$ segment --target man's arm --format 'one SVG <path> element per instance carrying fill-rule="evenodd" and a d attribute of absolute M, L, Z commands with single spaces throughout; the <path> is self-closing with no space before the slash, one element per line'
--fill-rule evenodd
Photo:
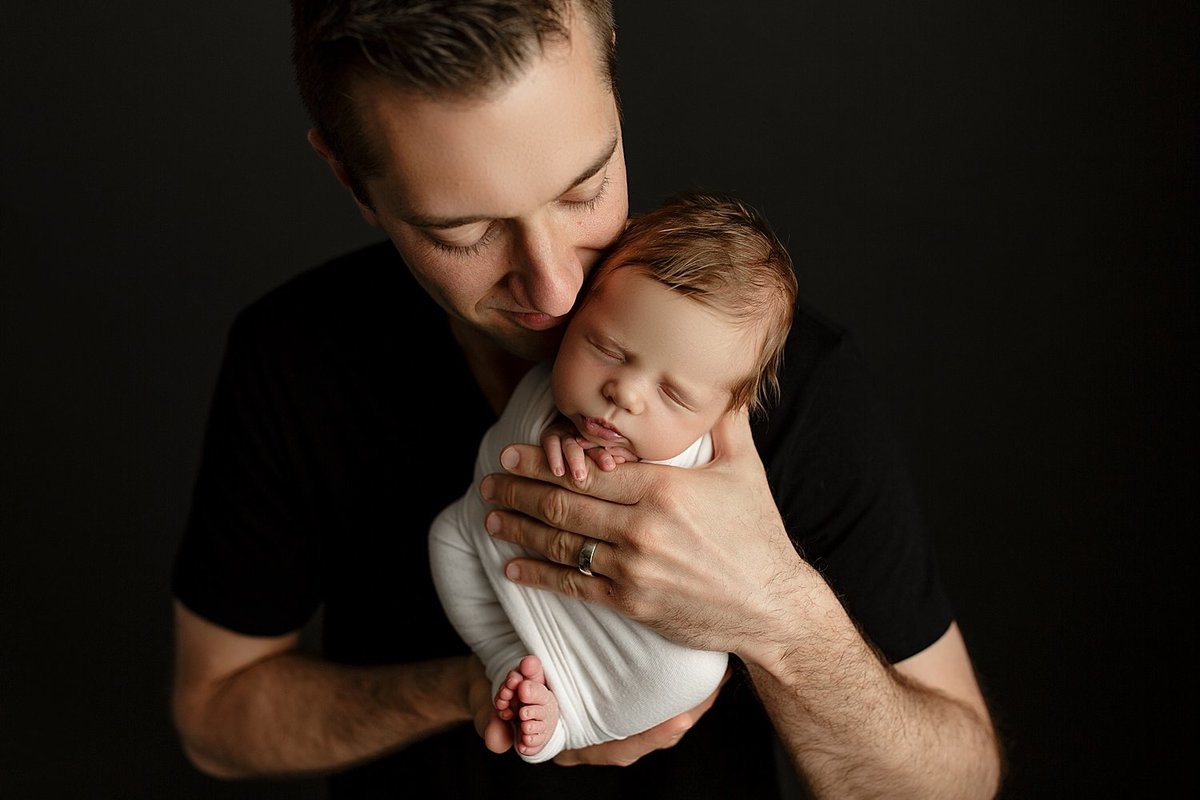
<path fill-rule="evenodd" d="M 830 626 L 825 633 L 834 637 L 821 645 L 805 647 L 805 655 L 779 660 L 774 671 L 748 661 L 747 670 L 798 774 L 804 779 L 814 797 L 876 797 L 953 798 L 994 797 L 1002 774 L 999 747 L 957 626 L 953 624 L 942 638 L 922 652 L 890 668 L 881 662 L 857 633 L 838 632 L 839 626 Z M 827 675 L 826 679 L 813 681 L 812 675 Z"/>
<path fill-rule="evenodd" d="M 818 797 L 994 797 L 1001 771 L 999 747 L 957 627 L 923 652 L 891 668 L 863 638 L 824 579 L 795 553 L 774 502 L 744 414 L 713 431 L 718 455 L 708 467 L 685 471 L 631 463 L 613 472 L 593 471 L 581 483 L 552 476 L 538 447 L 511 446 L 501 456 L 508 473 L 493 474 L 484 483 L 485 498 L 512 512 L 493 512 L 488 521 L 494 534 L 542 554 L 550 560 L 520 559 L 511 562 L 509 576 L 520 583 L 607 605 L 688 646 L 733 652 L 741 658 L 797 770 Z M 602 541 L 592 561 L 593 578 L 571 567 L 585 539 L 578 530 Z"/>
<path fill-rule="evenodd" d="M 277 637 L 245 636 L 213 624 L 175 602 L 176 651 L 172 709 L 186 756 L 202 772 L 221 778 L 312 774 L 335 771 L 402 747 L 477 716 L 477 731 L 492 709 L 489 687 L 477 658 L 463 657 L 378 667 L 353 667 L 334 664 L 298 652 L 299 632 Z"/>

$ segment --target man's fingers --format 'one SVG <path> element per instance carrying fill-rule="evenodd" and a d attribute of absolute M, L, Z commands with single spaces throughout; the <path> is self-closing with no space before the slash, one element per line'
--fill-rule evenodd
<path fill-rule="evenodd" d="M 627 523 L 625 510 L 621 505 L 608 503 L 585 494 L 580 494 L 557 485 L 557 481 L 566 479 L 556 479 L 547 471 L 541 480 L 532 480 L 501 473 L 486 476 L 480 486 L 484 500 L 501 508 L 518 512 L 534 518 L 550 528 L 572 532 L 585 532 L 594 538 L 608 540 Z M 597 469 L 591 470 L 583 483 L 591 483 L 599 476 L 613 475 Z M 553 558 L 553 556 L 536 547 L 531 548 Z"/>
<path fill-rule="evenodd" d="M 590 542 L 596 542 L 590 561 L 590 569 L 595 573 L 603 573 L 603 566 L 611 563 L 611 547 L 598 539 L 569 531 L 550 527 L 533 518 L 520 514 L 497 510 L 488 513 L 485 519 L 485 528 L 491 535 L 542 555 L 555 564 L 578 568 L 581 549 Z"/>
<path fill-rule="evenodd" d="M 736 458 L 750 452 L 757 453 L 754 443 L 747 410 L 743 408 L 726 414 L 717 422 L 712 431 L 714 450 L 714 459 L 723 459 Z"/>

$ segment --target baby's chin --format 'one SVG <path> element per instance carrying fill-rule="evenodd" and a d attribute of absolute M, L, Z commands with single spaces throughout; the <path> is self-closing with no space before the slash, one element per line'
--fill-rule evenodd
<path fill-rule="evenodd" d="M 630 444 L 624 445 L 629 451 L 634 453 L 639 461 L 661 462 L 676 458 L 685 452 L 695 441 L 691 440 L 683 444 L 676 442 L 665 442 L 655 443 L 638 448 Z"/>

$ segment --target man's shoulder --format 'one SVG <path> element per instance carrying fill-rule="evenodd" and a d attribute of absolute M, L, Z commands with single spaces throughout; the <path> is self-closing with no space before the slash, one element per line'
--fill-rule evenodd
<path fill-rule="evenodd" d="M 351 342 L 384 338 L 390 342 L 407 335 L 428 337 L 430 329 L 439 330 L 445 326 L 446 315 L 417 282 L 391 242 L 384 240 L 349 251 L 308 268 L 255 298 L 239 311 L 233 324 L 233 334 L 283 344 L 282 339 L 335 342 Z"/>
<path fill-rule="evenodd" d="M 785 440 L 791 441 L 832 409 L 856 416 L 864 403 L 872 403 L 870 378 L 854 337 L 847 327 L 802 300 L 797 305 L 785 349 L 779 377 L 779 392 L 766 415 L 754 419 L 755 436 L 765 456 L 775 452 Z"/>
<path fill-rule="evenodd" d="M 379 291 L 392 287 L 399 288 L 399 282 L 409 275 L 403 261 L 389 240 L 384 240 L 360 247 L 307 268 L 253 300 L 242 311 L 242 315 L 250 317 L 267 316 L 303 312 L 317 307 L 321 308 L 379 297 Z"/>
<path fill-rule="evenodd" d="M 807 303 L 797 302 L 792 325 L 785 348 L 781 379 L 785 392 L 796 391 L 813 380 L 827 362 L 849 357 L 854 358 L 857 354 L 852 335 L 847 328 Z"/>

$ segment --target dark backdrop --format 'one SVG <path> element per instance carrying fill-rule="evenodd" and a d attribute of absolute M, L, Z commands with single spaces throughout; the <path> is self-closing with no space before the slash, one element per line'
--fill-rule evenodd
<path fill-rule="evenodd" d="M 968 642 L 1012 754 L 1007 798 L 1150 796 L 1192 760 L 1172 731 L 1190 730 L 1185 704 L 1196 696 L 1182 666 L 1195 639 L 1190 558 L 1196 520 L 1196 435 L 1197 13 L 1185 3 L 1103 4 L 1038 0 L 917 3 L 633 2 L 618 1 L 619 63 L 634 210 L 688 184 L 738 192 L 762 209 L 788 241 L 809 299 L 857 333 L 908 453 Z M 255 798 L 317 796 L 317 784 L 222 784 L 199 775 L 182 759 L 169 724 L 169 562 L 182 528 L 208 400 L 227 328 L 237 308 L 303 268 L 375 238 L 303 140 L 306 122 L 290 81 L 286 4 L 253 2 L 60 4 L 16 1 L 0 12 L 2 310 L 0 442 L 0 797 Z"/>

